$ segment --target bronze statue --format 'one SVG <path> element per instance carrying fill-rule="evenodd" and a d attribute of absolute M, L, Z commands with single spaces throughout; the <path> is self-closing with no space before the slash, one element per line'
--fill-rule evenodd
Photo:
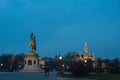
<path fill-rule="evenodd" d="M 36 41 L 35 37 L 33 33 L 31 33 L 30 37 L 31 41 L 29 45 L 32 49 L 33 50 L 37 51 L 36 50 Z"/>

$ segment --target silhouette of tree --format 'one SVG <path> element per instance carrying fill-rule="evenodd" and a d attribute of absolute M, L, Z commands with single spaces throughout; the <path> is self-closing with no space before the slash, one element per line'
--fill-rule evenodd
<path fill-rule="evenodd" d="M 115 60 L 114 58 L 110 64 L 109 71 L 109 72 L 115 74 L 120 74 L 120 63 L 119 58 L 115 58 Z"/>

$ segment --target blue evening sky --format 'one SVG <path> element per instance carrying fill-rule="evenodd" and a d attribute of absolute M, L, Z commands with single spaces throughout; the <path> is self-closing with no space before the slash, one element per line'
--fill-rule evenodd
<path fill-rule="evenodd" d="M 22 53 L 22 52 L 26 53 L 30 51 L 31 50 L 29 46 L 28 45 L 30 41 L 30 40 L 29 36 L 32 31 L 35 35 L 37 40 L 37 52 L 38 52 L 40 56 L 44 57 L 46 56 L 50 57 L 54 57 L 55 54 L 59 54 L 63 55 L 67 52 L 72 51 L 80 52 L 81 50 L 83 53 L 84 42 L 87 41 L 90 53 L 94 52 L 94 53 L 96 57 L 109 58 L 120 57 L 120 1 L 118 0 L 0 0 L 0 53 Z"/>

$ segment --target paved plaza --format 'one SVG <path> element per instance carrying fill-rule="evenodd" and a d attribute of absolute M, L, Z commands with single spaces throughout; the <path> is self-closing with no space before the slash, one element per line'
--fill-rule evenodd
<path fill-rule="evenodd" d="M 45 76 L 45 74 L 43 73 L 29 73 L 25 72 L 27 73 L 23 72 L 25 73 L 21 72 L 0 72 L 0 80 L 92 80 L 94 79 L 90 79 L 76 78 L 63 78 L 55 75 L 57 74 L 55 72 L 51 72 L 49 76 Z"/>

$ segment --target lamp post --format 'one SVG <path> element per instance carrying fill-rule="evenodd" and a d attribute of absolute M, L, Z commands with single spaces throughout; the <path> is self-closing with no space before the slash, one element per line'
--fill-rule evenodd
<path fill-rule="evenodd" d="M 1 63 L 0 65 L 2 68 L 3 64 L 3 63 Z"/>
<path fill-rule="evenodd" d="M 85 62 L 84 66 L 86 67 L 87 60 L 83 61 Z"/>
<path fill-rule="evenodd" d="M 60 70 L 60 74 L 63 74 L 62 69 L 62 58 L 64 57 L 60 56 L 59 57 L 59 64 Z"/>
<path fill-rule="evenodd" d="M 62 56 L 59 56 L 59 61 L 60 67 L 61 69 L 61 64 Z"/>
<path fill-rule="evenodd" d="M 85 65 L 87 62 L 87 60 L 85 60 Z"/>
<path fill-rule="evenodd" d="M 59 56 L 59 60 L 62 60 L 62 56 Z"/>
<path fill-rule="evenodd" d="M 60 69 L 61 71 L 61 67 L 62 61 L 61 63 L 62 59 L 62 56 L 59 56 L 59 63 Z"/>

